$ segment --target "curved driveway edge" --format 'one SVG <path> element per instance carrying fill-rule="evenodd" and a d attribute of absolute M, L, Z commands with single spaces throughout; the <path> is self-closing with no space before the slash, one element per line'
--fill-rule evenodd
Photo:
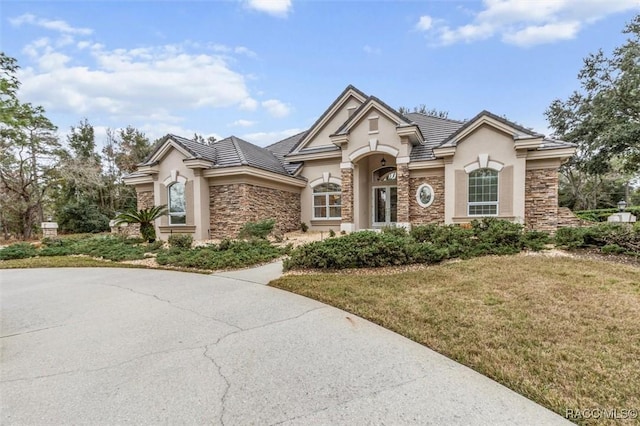
<path fill-rule="evenodd" d="M 4 424 L 111 424 L 119 423 L 250 424 L 571 424 L 561 417 L 477 373 L 399 335 L 340 310 L 300 296 L 249 282 L 252 276 L 222 273 L 210 276 L 158 270 L 91 268 L 79 269 L 0 270 L 1 321 L 0 330 L 0 422 Z M 259 269 L 247 270 L 266 277 L 273 263 L 261 275 Z"/>

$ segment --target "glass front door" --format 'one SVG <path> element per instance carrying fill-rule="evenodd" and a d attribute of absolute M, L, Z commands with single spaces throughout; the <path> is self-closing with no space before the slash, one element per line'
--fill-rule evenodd
<path fill-rule="evenodd" d="M 397 222 L 397 187 L 393 186 L 387 186 L 383 187 L 373 187 L 373 226 L 381 226 L 390 225 Z"/>

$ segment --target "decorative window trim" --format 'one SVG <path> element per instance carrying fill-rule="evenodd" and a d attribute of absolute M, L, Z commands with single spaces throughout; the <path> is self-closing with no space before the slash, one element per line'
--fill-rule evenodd
<path fill-rule="evenodd" d="M 504 168 L 504 164 L 500 162 L 494 160 L 490 160 L 488 154 L 479 154 L 478 159 L 474 162 L 469 164 L 464 167 L 465 172 L 468 174 L 479 169 L 486 168 L 494 170 L 500 172 Z"/>
<path fill-rule="evenodd" d="M 424 183 L 420 185 L 419 186 L 416 191 L 416 200 L 418 204 L 419 205 L 424 208 L 426 208 L 432 205 L 434 201 L 435 197 L 435 193 L 431 185 L 427 184 L 428 183 Z M 426 203 L 422 202 L 421 196 L 420 196 L 423 189 L 428 188 L 430 194 L 430 200 Z"/>
<path fill-rule="evenodd" d="M 494 217 L 499 215 L 499 211 L 500 177 L 499 175 L 500 171 L 493 168 L 487 167 L 482 168 L 478 168 L 468 173 L 467 182 L 467 215 L 470 217 L 487 217 L 491 216 Z M 484 169 L 489 170 L 496 173 L 496 201 L 478 201 L 474 202 L 468 201 L 471 195 L 469 178 L 470 179 L 472 173 Z M 471 214 L 471 208 L 472 206 L 495 206 L 495 213 L 491 213 Z"/>
<path fill-rule="evenodd" d="M 332 182 L 328 181 L 319 183 L 312 188 L 312 220 L 316 221 L 319 220 L 341 220 L 342 202 L 342 192 L 340 183 Z M 332 184 L 339 187 L 340 191 L 315 192 L 317 187 L 324 185 L 328 184 Z M 340 204 L 330 204 L 330 197 L 337 195 L 340 197 Z M 315 198 L 320 196 L 324 196 L 324 205 L 316 206 Z M 325 216 L 316 216 L 316 208 L 323 208 L 324 207 L 326 212 Z M 340 216 L 331 216 L 331 212 L 332 208 L 340 208 Z"/>

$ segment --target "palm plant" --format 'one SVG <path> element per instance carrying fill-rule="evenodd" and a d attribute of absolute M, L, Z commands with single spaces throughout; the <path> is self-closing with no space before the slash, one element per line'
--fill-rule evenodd
<path fill-rule="evenodd" d="M 139 210 L 140 211 L 132 210 L 121 213 L 115 218 L 115 224 L 118 225 L 123 223 L 134 224 L 140 224 L 140 231 L 142 238 L 146 240 L 150 243 L 154 242 L 156 238 L 155 228 L 153 222 L 158 218 L 167 214 L 168 210 L 166 205 L 161 205 Z"/>

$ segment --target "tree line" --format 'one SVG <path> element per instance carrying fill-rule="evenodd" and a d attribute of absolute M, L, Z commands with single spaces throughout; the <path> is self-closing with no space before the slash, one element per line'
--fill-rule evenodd
<path fill-rule="evenodd" d="M 108 229 L 109 221 L 116 213 L 136 206 L 135 190 L 122 182 L 123 175 L 135 170 L 136 165 L 150 153 L 153 145 L 144 133 L 130 126 L 123 129 L 107 129 L 106 144 L 102 150 L 98 150 L 94 129 L 88 120 L 84 119 L 70 129 L 65 144 L 61 143 L 55 126 L 46 115 L 44 108 L 20 101 L 17 95 L 20 83 L 16 75 L 18 70 L 17 60 L 0 52 L 0 225 L 4 238 L 17 237 L 25 239 L 31 238 L 41 222 L 51 217 L 56 219 L 62 232 L 100 232 Z"/>

